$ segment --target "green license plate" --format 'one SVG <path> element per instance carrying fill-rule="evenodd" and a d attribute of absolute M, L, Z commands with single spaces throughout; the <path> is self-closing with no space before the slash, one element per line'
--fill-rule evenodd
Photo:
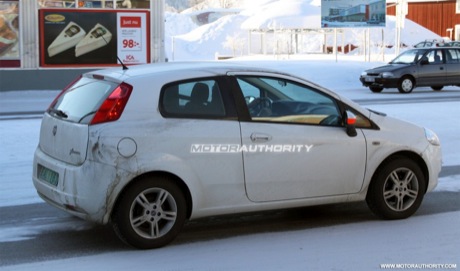
<path fill-rule="evenodd" d="M 37 170 L 39 171 L 37 172 L 38 176 L 38 180 L 39 179 L 54 186 L 57 186 L 58 184 L 59 179 L 59 175 L 58 173 L 39 164 Z"/>

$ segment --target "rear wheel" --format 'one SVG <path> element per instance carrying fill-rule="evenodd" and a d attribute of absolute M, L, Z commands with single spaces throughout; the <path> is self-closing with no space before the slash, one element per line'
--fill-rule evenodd
<path fill-rule="evenodd" d="M 182 192 L 176 184 L 171 179 L 160 177 L 146 177 L 136 182 L 121 195 L 112 217 L 113 223 L 113 228 L 121 240 L 128 244 L 141 249 L 148 249 L 161 247 L 171 242 L 179 233 L 186 219 L 186 202 Z"/>
<path fill-rule="evenodd" d="M 405 76 L 399 81 L 398 85 L 398 89 L 400 93 L 411 93 L 415 85 L 414 79 L 413 79 L 409 76 Z"/>
<path fill-rule="evenodd" d="M 426 182 L 421 170 L 415 162 L 409 159 L 402 157 L 398 157 L 383 165 L 376 173 L 369 187 L 366 202 L 373 213 L 384 219 L 403 219 L 409 217 L 419 208 L 424 196 L 426 186 Z"/>
<path fill-rule="evenodd" d="M 373 86 L 369 87 L 370 90 L 375 93 L 380 93 L 383 89 L 382 87 L 378 87 Z"/>
<path fill-rule="evenodd" d="M 431 86 L 431 88 L 435 91 L 441 91 L 443 87 L 444 86 Z"/>

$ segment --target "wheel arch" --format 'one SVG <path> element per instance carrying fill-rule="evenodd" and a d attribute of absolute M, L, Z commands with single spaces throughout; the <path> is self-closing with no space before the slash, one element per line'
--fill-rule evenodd
<path fill-rule="evenodd" d="M 404 74 L 401 76 L 400 77 L 398 81 L 398 84 L 400 84 L 404 78 L 409 78 L 413 81 L 414 87 L 414 88 L 417 87 L 417 81 L 418 81 L 416 77 L 412 74 L 410 73 L 406 73 L 408 74 Z"/>
<path fill-rule="evenodd" d="M 110 211 L 110 217 L 112 217 L 113 213 L 116 209 L 118 204 L 119 204 L 119 200 L 126 191 L 137 182 L 144 178 L 148 178 L 163 177 L 169 179 L 175 183 L 179 187 L 183 194 L 185 198 L 187 206 L 186 215 L 187 219 L 190 218 L 193 208 L 193 203 L 191 193 L 188 187 L 184 181 L 179 177 L 171 172 L 163 171 L 150 171 L 137 176 L 127 183 L 121 190 L 114 201 L 113 207 Z"/>
<path fill-rule="evenodd" d="M 382 161 L 378 167 L 377 167 L 372 176 L 371 181 L 374 180 L 375 176 L 380 170 L 384 166 L 392 161 L 396 160 L 400 158 L 406 158 L 410 159 L 416 163 L 420 168 L 427 183 L 425 185 L 425 190 L 424 192 L 426 193 L 428 186 L 429 177 L 429 173 L 428 168 L 426 163 L 421 156 L 414 152 L 410 151 L 400 151 L 390 155 Z"/>
<path fill-rule="evenodd" d="M 406 73 L 401 76 L 400 77 L 400 81 L 401 79 L 402 78 L 409 77 L 415 81 L 413 82 L 417 81 L 416 75 L 415 77 L 414 74 L 410 73 Z"/>

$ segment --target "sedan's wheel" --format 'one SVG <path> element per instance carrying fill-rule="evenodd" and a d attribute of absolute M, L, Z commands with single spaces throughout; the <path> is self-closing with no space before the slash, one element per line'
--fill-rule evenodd
<path fill-rule="evenodd" d="M 398 89 L 400 93 L 408 93 L 412 92 L 413 88 L 415 87 L 414 82 L 414 81 L 411 77 L 407 76 L 405 76 L 399 81 L 398 85 Z"/>
<path fill-rule="evenodd" d="M 122 194 L 115 209 L 112 217 L 114 230 L 121 239 L 128 244 L 138 248 L 144 249 L 157 248 L 165 245 L 171 242 L 179 233 L 186 219 L 186 203 L 182 191 L 170 180 L 166 178 L 154 177 L 156 178 L 143 178 L 135 183 Z"/>
<path fill-rule="evenodd" d="M 368 205 L 372 212 L 383 219 L 402 219 L 411 216 L 419 207 L 424 196 L 426 184 L 425 179 L 418 165 L 413 161 L 403 157 L 399 157 L 386 164 L 377 171 L 369 187 L 366 199 Z"/>
<path fill-rule="evenodd" d="M 431 88 L 435 91 L 441 91 L 443 87 L 444 86 L 431 86 Z"/>
<path fill-rule="evenodd" d="M 370 90 L 375 93 L 380 93 L 383 89 L 382 87 L 378 87 L 373 86 L 369 87 Z"/>

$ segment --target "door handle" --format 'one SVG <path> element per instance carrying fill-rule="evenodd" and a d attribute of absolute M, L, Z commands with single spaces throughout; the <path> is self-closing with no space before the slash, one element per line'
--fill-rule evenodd
<path fill-rule="evenodd" d="M 252 133 L 250 137 L 251 141 L 254 142 L 264 142 L 269 141 L 273 138 L 270 135 L 261 133 Z"/>

